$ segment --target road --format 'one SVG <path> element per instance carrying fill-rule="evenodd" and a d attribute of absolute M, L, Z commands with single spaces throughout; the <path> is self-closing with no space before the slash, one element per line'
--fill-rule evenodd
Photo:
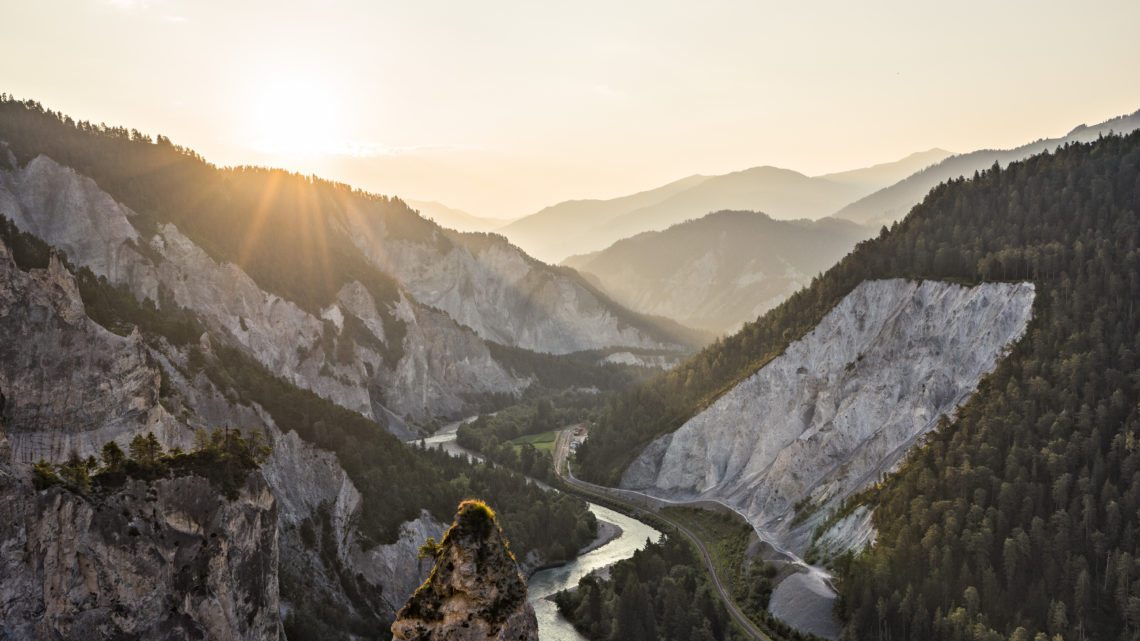
<path fill-rule="evenodd" d="M 722 582 L 712 556 L 701 540 L 689 529 L 675 520 L 663 514 L 655 507 L 648 504 L 644 506 L 633 503 L 626 497 L 622 496 L 611 488 L 595 485 L 575 478 L 567 465 L 565 475 L 562 464 L 569 454 L 570 435 L 574 427 L 559 431 L 555 447 L 553 459 L 556 474 L 566 483 L 587 494 L 618 503 L 635 515 L 651 514 L 656 518 L 666 522 L 691 541 L 698 550 L 712 579 L 715 591 L 732 617 L 747 634 L 760 641 L 773 641 L 742 613 Z"/>

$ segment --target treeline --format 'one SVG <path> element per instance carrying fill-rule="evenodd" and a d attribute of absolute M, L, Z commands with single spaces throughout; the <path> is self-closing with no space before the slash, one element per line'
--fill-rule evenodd
<path fill-rule="evenodd" d="M 609 580 L 603 580 L 591 574 L 581 579 L 576 590 L 559 592 L 554 598 L 560 612 L 584 635 L 593 641 L 734 641 L 748 638 L 738 630 L 709 583 L 705 570 L 688 544 L 677 537 L 667 537 L 662 543 L 647 542 L 647 547 L 611 567 Z"/>
<path fill-rule="evenodd" d="M 216 486 L 231 500 L 236 499 L 250 472 L 256 470 L 272 452 L 260 430 L 252 430 L 245 434 L 238 430 L 226 428 L 211 431 L 199 430 L 196 434 L 194 449 L 187 453 L 176 448 L 166 452 L 154 434 L 136 435 L 129 444 L 127 453 L 114 441 L 105 442 L 99 458 L 92 455 L 83 460 L 74 449 L 63 464 L 52 464 L 42 460 L 33 465 L 33 482 L 37 489 L 60 485 L 84 494 L 117 488 L 128 478 L 151 481 L 163 478 L 192 474 L 204 477 Z"/>
<path fill-rule="evenodd" d="M 535 382 L 527 392 L 532 398 L 558 391 L 577 388 L 586 389 L 591 388 L 601 391 L 623 390 L 661 371 L 659 369 L 612 363 L 598 364 L 613 350 L 590 350 L 564 354 L 548 354 L 487 342 L 491 357 L 518 376 L 534 378 Z"/>

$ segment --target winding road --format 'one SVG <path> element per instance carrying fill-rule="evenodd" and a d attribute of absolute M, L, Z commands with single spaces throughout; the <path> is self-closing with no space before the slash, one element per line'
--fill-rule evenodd
<path fill-rule="evenodd" d="M 701 556 L 711 577 L 716 592 L 729 613 L 742 629 L 753 638 L 762 641 L 772 641 L 770 637 L 760 630 L 738 607 L 736 603 L 722 583 L 712 556 L 701 540 L 689 529 L 675 520 L 659 512 L 647 496 L 645 505 L 636 504 L 612 489 L 583 481 L 574 477 L 568 466 L 564 475 L 562 464 L 569 454 L 570 436 L 575 426 L 560 431 L 556 441 L 553 459 L 556 474 L 566 483 L 581 492 L 607 501 L 619 504 L 635 515 L 650 515 L 672 526 L 695 545 Z"/>

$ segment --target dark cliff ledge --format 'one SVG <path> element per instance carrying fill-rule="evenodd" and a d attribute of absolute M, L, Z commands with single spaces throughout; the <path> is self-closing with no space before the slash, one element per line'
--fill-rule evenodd
<path fill-rule="evenodd" d="M 526 584 L 491 509 L 482 502 L 469 500 L 460 504 L 455 520 L 439 546 L 430 541 L 423 550 L 435 558 L 435 565 L 430 577 L 416 592 L 400 611 L 392 627 L 393 639 L 405 641 L 484 641 L 537 641 L 537 623 L 533 609 L 527 601 Z"/>
<path fill-rule="evenodd" d="M 147 483 L 131 479 L 113 493 L 92 497 L 55 487 L 41 491 L 0 469 L 0 584 L 0 638 L 37 639 L 203 639 L 267 641 L 281 638 L 279 617 L 277 509 L 275 499 L 259 472 L 249 474 L 235 501 L 226 501 L 204 477 L 188 476 Z"/>

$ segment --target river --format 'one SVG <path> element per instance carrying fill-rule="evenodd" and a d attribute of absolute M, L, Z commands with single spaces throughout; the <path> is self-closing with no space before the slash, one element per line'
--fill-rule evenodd
<path fill-rule="evenodd" d="M 647 539 L 658 541 L 661 535 L 659 531 L 637 520 L 602 506 L 588 502 L 588 507 L 600 521 L 612 523 L 621 528 L 621 535 L 612 541 L 573 560 L 565 565 L 536 572 L 528 582 L 528 597 L 537 615 L 540 641 L 587 641 L 570 623 L 559 614 L 554 603 L 546 598 L 559 591 L 575 587 L 581 578 L 592 571 L 605 567 L 632 556 L 636 550 L 644 548 Z M 482 457 L 459 446 L 455 441 L 457 428 L 465 421 L 459 421 L 443 427 L 433 436 L 423 440 L 428 447 L 442 446 L 444 450 L 454 455 L 466 455 L 482 461 Z"/>
<path fill-rule="evenodd" d="M 637 520 L 596 504 L 588 503 L 590 511 L 601 521 L 607 521 L 620 527 L 622 531 L 619 537 L 603 546 L 581 556 L 566 565 L 536 572 L 528 582 L 528 596 L 537 616 L 541 641 L 587 641 L 557 611 L 555 604 L 545 598 L 567 588 L 576 587 L 580 579 L 593 570 L 605 567 L 632 556 L 635 551 L 644 548 L 647 539 L 658 540 L 661 535 L 659 531 Z"/>

